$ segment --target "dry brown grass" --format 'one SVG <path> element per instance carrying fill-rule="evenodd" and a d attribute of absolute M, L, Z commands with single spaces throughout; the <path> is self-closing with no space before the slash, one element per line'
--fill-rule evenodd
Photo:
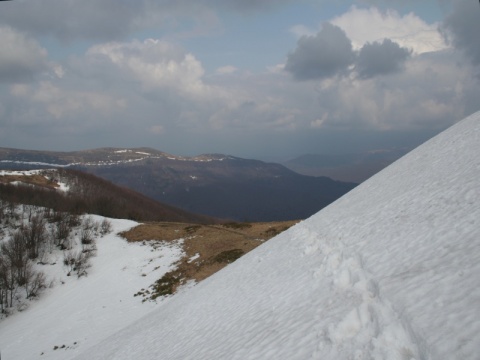
<path fill-rule="evenodd" d="M 173 294 L 178 287 L 190 280 L 201 281 L 218 271 L 244 254 L 252 250 L 267 240 L 297 223 L 299 221 L 287 221 L 283 222 L 257 223 L 244 224 L 240 223 L 233 223 L 221 225 L 205 225 L 178 223 L 160 222 L 142 224 L 120 235 L 132 242 L 153 240 L 174 241 L 182 238 L 185 255 L 178 263 L 176 269 L 168 273 L 151 286 L 152 290 L 148 293 L 140 293 L 147 299 L 154 299 L 159 296 Z M 196 260 L 189 260 L 196 255 Z"/>
<path fill-rule="evenodd" d="M 44 188 L 55 189 L 59 187 L 58 183 L 49 179 L 42 175 L 37 174 L 33 175 L 22 175 L 10 175 L 0 176 L 0 183 L 8 184 L 16 181 L 21 182 L 27 184 L 39 186 Z"/>

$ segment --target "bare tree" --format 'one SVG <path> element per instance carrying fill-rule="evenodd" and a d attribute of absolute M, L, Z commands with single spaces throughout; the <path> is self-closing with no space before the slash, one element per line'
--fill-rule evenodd
<path fill-rule="evenodd" d="M 59 246 L 60 248 L 65 250 L 65 249 L 69 248 L 68 240 L 70 235 L 71 229 L 70 223 L 69 222 L 69 218 L 66 216 L 62 216 L 59 221 L 58 220 L 55 224 L 55 244 Z"/>
<path fill-rule="evenodd" d="M 35 297 L 41 289 L 46 287 L 46 278 L 44 273 L 35 271 L 30 263 L 27 266 L 26 274 L 25 289 L 27 298 Z"/>
<path fill-rule="evenodd" d="M 10 271 L 18 284 L 22 286 L 25 282 L 25 274 L 28 261 L 26 242 L 24 235 L 22 231 L 17 231 L 13 234 L 12 238 L 2 244 L 0 248 L 2 255 L 4 259 L 4 263 L 8 265 Z"/>
<path fill-rule="evenodd" d="M 7 308 L 13 306 L 13 300 L 19 286 L 14 272 L 6 257 L 0 255 L 0 283 L 3 291 L 4 299 L 2 303 L 3 312 Z"/>
<path fill-rule="evenodd" d="M 23 232 L 26 239 L 26 246 L 28 251 L 28 255 L 30 259 L 34 259 L 38 257 L 41 249 L 45 244 L 47 236 L 46 229 L 46 221 L 41 213 L 37 213 L 30 217 L 29 224 L 23 227 Z"/>

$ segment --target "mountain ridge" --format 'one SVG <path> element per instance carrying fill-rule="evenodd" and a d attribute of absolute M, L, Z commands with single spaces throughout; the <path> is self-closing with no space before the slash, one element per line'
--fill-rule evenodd
<path fill-rule="evenodd" d="M 190 157 L 176 156 L 157 150 L 146 148 L 105 148 L 66 153 L 56 152 L 47 152 L 0 148 L 0 166 L 8 168 L 30 168 L 58 166 L 74 168 L 97 175 L 114 183 L 137 191 L 155 200 L 195 213 L 217 218 L 231 219 L 237 221 L 276 221 L 302 219 L 311 215 L 330 203 L 356 186 L 357 184 L 335 181 L 326 177 L 314 177 L 298 174 L 280 164 L 272 163 L 220 154 L 207 154 Z"/>

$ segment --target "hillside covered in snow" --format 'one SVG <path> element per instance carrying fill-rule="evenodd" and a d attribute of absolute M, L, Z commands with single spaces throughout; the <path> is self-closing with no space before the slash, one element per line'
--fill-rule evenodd
<path fill-rule="evenodd" d="M 73 227 L 68 240 L 68 250 L 59 250 L 57 246 L 45 252 L 36 260 L 34 269 L 43 273 L 46 287 L 30 300 L 21 298 L 22 288 L 15 291 L 14 306 L 8 309 L 9 316 L 0 315 L 0 358 L 5 359 L 69 359 L 123 327 L 154 310 L 159 305 L 134 295 L 148 287 L 165 273 L 175 267 L 174 263 L 183 257 L 182 240 L 171 242 L 154 241 L 130 243 L 116 234 L 139 224 L 130 220 L 109 219 L 109 232 L 94 239 L 95 253 L 88 260 L 88 266 L 76 269 L 77 264 L 65 264 L 68 255 L 83 254 L 79 250 L 84 247 L 81 238 L 84 226 Z M 93 225 L 106 219 L 98 216 L 81 216 L 81 222 Z M 4 245 L 8 236 L 4 236 L 3 244 L 0 237 L 0 244 Z"/>
<path fill-rule="evenodd" d="M 480 112 L 464 120 L 416 149 L 315 215 L 263 245 L 192 289 L 176 296 L 156 310 L 79 355 L 77 359 L 324 359 L 478 359 L 480 351 L 480 176 Z"/>

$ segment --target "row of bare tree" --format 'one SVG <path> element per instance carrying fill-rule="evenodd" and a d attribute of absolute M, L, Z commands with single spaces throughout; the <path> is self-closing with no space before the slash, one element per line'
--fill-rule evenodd
<path fill-rule="evenodd" d="M 14 305 L 17 298 L 29 298 L 37 296 L 39 291 L 46 286 L 46 278 L 43 272 L 37 270 L 35 264 L 45 264 L 49 254 L 56 249 L 63 250 L 64 257 L 63 262 L 69 274 L 75 273 L 78 277 L 86 275 L 86 271 L 90 265 L 89 260 L 96 252 L 95 237 L 111 232 L 111 223 L 105 219 L 101 223 L 95 221 L 90 217 L 86 217 L 82 220 L 78 215 L 27 205 L 12 206 L 4 201 L 0 201 L 0 240 L 4 237 L 4 241 L 0 241 L 0 312 L 5 313 L 6 309 L 10 308 Z M 73 237 L 79 240 L 80 248 L 73 245 Z M 76 230 L 76 237 L 71 233 Z"/>
<path fill-rule="evenodd" d="M 42 214 L 35 214 L 27 225 L 23 225 L 12 234 L 9 239 L 1 243 L 0 250 L 0 311 L 4 312 L 6 308 L 12 307 L 19 289 L 23 288 L 27 299 L 37 295 L 38 291 L 46 285 L 46 279 L 44 273 L 34 270 L 33 263 L 39 257 L 41 252 L 45 249 L 49 237 L 46 230 L 46 221 Z"/>

